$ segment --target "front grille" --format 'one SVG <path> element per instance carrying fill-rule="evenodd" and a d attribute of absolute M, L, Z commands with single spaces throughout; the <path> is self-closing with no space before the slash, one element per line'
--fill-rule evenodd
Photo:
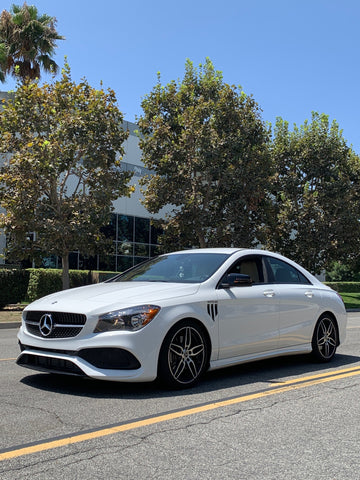
<path fill-rule="evenodd" d="M 68 338 L 77 336 L 81 331 L 86 322 L 86 315 L 82 314 L 69 313 L 65 312 L 30 311 L 26 311 L 24 319 L 27 331 L 33 335 L 40 337 L 51 338 Z M 41 318 L 45 315 L 51 316 L 51 329 L 48 334 L 49 329 L 46 330 L 46 336 L 42 333 L 40 328 Z"/>

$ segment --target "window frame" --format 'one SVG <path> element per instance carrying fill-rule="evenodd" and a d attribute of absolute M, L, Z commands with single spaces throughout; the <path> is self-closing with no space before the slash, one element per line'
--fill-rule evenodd
<path fill-rule="evenodd" d="M 221 288 L 221 286 L 228 274 L 233 273 L 238 273 L 233 271 L 237 264 L 244 262 L 244 261 L 255 260 L 257 266 L 259 277 L 259 282 L 254 282 L 250 285 L 264 285 L 269 283 L 268 273 L 264 261 L 264 255 L 260 254 L 249 254 L 236 259 L 233 263 L 227 270 L 218 283 L 217 288 Z"/>
<path fill-rule="evenodd" d="M 268 255 L 264 255 L 264 265 L 267 270 L 267 274 L 269 279 L 269 284 L 286 285 L 312 285 L 312 282 L 301 272 L 297 268 L 285 261 L 281 259 Z M 298 276 L 299 280 L 303 280 L 305 281 L 294 282 L 290 282 L 286 281 L 282 282 L 277 281 L 275 276 L 274 271 L 271 265 L 271 260 L 272 260 L 281 264 L 292 271 L 296 272 L 297 276 Z"/>

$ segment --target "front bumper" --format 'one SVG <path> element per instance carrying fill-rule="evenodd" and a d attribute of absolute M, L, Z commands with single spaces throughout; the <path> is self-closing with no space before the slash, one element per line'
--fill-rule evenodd
<path fill-rule="evenodd" d="M 90 377 L 96 379 L 127 382 L 146 381 L 153 381 L 157 376 L 157 363 L 158 353 L 155 347 L 149 349 L 149 340 L 140 332 L 127 334 L 121 333 L 108 333 L 94 335 L 79 339 L 42 339 L 29 334 L 22 325 L 18 335 L 19 345 L 21 351 L 16 361 L 18 365 L 38 371 Z"/>

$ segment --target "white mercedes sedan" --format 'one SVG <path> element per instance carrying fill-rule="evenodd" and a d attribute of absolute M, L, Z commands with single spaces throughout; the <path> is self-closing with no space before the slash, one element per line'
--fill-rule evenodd
<path fill-rule="evenodd" d="M 159 380 L 172 388 L 190 387 L 196 383 L 204 372 L 246 362 L 278 356 L 309 353 L 322 363 L 332 359 L 340 342 L 344 342 L 347 317 L 343 301 L 339 295 L 294 262 L 277 254 L 262 250 L 227 248 L 197 249 L 166 254 L 149 260 L 103 283 L 62 291 L 37 300 L 25 308 L 18 336 L 21 351 L 16 364 L 35 370 L 91 377 L 97 379 L 126 382 Z"/>

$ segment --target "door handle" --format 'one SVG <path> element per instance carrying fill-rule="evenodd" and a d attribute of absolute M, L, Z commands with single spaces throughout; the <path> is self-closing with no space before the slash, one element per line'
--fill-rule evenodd
<path fill-rule="evenodd" d="M 273 290 L 265 290 L 263 293 L 263 295 L 270 298 L 274 296 L 275 296 L 275 291 Z"/>
<path fill-rule="evenodd" d="M 305 294 L 305 296 L 309 297 L 307 298 L 312 298 L 313 296 L 313 292 L 311 291 L 306 291 Z"/>

